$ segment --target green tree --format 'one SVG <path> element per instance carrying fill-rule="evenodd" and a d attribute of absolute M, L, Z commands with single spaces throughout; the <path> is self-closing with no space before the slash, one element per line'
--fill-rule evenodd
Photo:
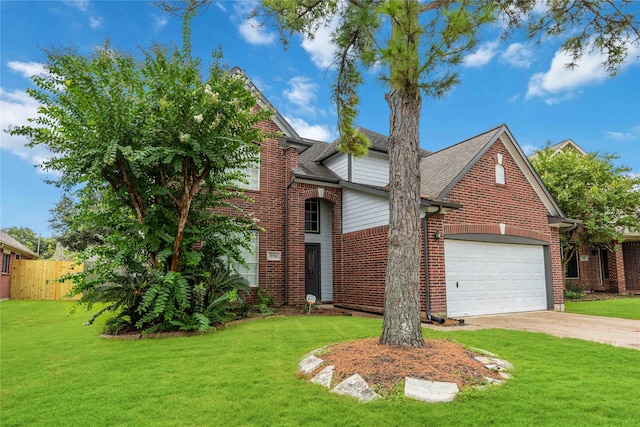
<path fill-rule="evenodd" d="M 56 246 L 56 238 L 52 237 L 43 237 L 38 235 L 31 229 L 27 227 L 9 227 L 2 230 L 17 240 L 31 250 L 39 255 L 44 259 L 50 258 L 54 253 Z"/>
<path fill-rule="evenodd" d="M 100 244 L 86 247 L 82 260 L 92 260 L 93 266 L 86 274 L 79 274 L 73 293 L 85 292 L 88 301 L 99 300 L 104 283 L 122 283 L 121 275 L 143 278 L 135 282 L 144 284 L 144 298 L 138 299 L 143 321 L 136 322 L 138 328 L 161 323 L 163 328 L 182 327 L 180 317 L 193 312 L 194 290 L 199 284 L 193 273 L 203 260 L 224 258 L 230 263 L 241 262 L 241 248 L 250 249 L 250 228 L 255 227 L 252 219 L 233 204 L 234 200 L 247 199 L 237 185 L 248 178 L 243 170 L 259 161 L 260 142 L 267 136 L 256 124 L 271 117 L 271 112 L 258 106 L 257 100 L 239 73 L 232 73 L 221 64 L 221 53 L 215 51 L 205 79 L 201 74 L 201 62 L 190 55 L 190 21 L 194 14 L 186 14 L 182 49 L 153 46 L 138 56 L 117 49 L 107 42 L 88 56 L 69 48 L 47 50 L 46 75 L 33 78 L 37 89 L 28 89 L 28 93 L 40 103 L 39 114 L 29 125 L 11 128 L 9 133 L 28 136 L 30 146 L 44 145 L 55 155 L 42 166 L 62 174 L 57 183 L 70 194 L 60 207 L 65 231 L 76 233 L 91 232 Z M 222 215 L 221 209 L 237 211 L 237 215 Z M 122 288 L 140 291 L 139 286 Z"/>
<path fill-rule="evenodd" d="M 506 38 L 512 30 L 526 26 L 527 37 L 532 38 L 568 34 L 563 46 L 573 57 L 573 66 L 586 50 L 594 48 L 606 54 L 605 68 L 613 75 L 627 55 L 630 44 L 640 41 L 640 26 L 634 13 L 632 1 L 548 0 L 541 14 L 534 14 L 535 0 L 435 0 L 422 2 L 418 0 L 262 0 L 266 13 L 274 16 L 285 42 L 294 32 L 312 38 L 319 28 L 338 22 L 331 39 L 336 49 L 335 63 L 337 70 L 333 95 L 337 108 L 342 150 L 357 155 L 365 153 L 370 142 L 355 130 L 354 121 L 358 112 L 358 87 L 363 81 L 362 70 L 383 68 L 388 89 L 385 97 L 390 109 L 389 161 L 390 165 L 389 193 L 390 211 L 383 328 L 380 340 L 384 345 L 423 346 L 419 315 L 420 222 L 419 217 L 419 131 L 422 94 L 431 97 L 442 97 L 459 82 L 456 66 L 478 43 L 480 27 L 500 21 Z"/>
<path fill-rule="evenodd" d="M 640 232 L 640 177 L 629 175 L 630 168 L 614 165 L 613 161 L 619 159 L 617 155 L 593 153 L 583 154 L 574 150 L 558 152 L 548 147 L 535 153 L 530 161 L 564 213 L 569 217 L 582 220 L 582 224 L 573 230 L 560 235 L 561 244 L 564 249 L 563 260 L 563 268 L 581 244 L 614 250 L 617 243 L 621 242 L 625 230 L 635 232 Z"/>
<path fill-rule="evenodd" d="M 55 207 L 50 210 L 51 216 L 49 220 L 50 228 L 56 233 L 58 242 L 64 247 L 74 252 L 79 252 L 102 243 L 109 230 L 97 224 L 90 225 L 82 221 L 75 220 L 80 217 L 77 204 L 69 194 L 63 194 L 60 200 L 56 203 Z"/>

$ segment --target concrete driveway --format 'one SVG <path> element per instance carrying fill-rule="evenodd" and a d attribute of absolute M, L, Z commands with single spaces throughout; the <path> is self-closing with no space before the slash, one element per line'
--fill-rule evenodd
<path fill-rule="evenodd" d="M 559 337 L 567 337 L 580 339 L 640 350 L 640 321 L 594 316 L 548 311 L 531 312 L 483 316 L 465 317 L 465 324 L 479 329 L 490 328 L 497 328 L 545 333 Z"/>

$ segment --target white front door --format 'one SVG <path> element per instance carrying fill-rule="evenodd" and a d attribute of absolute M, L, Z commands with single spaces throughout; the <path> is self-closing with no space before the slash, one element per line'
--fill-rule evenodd
<path fill-rule="evenodd" d="M 445 255 L 447 315 L 452 317 L 543 310 L 547 308 L 545 270 L 543 246 L 455 240 L 445 240 Z"/>

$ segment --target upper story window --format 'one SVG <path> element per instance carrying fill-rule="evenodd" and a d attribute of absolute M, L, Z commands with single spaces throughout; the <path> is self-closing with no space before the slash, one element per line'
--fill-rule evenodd
<path fill-rule="evenodd" d="M 497 154 L 496 158 L 497 162 L 495 166 L 495 180 L 496 184 L 499 184 L 504 185 L 505 183 L 505 170 L 503 164 L 503 158 L 502 154 Z"/>
<path fill-rule="evenodd" d="M 305 232 L 310 233 L 320 233 L 320 206 L 319 199 L 309 199 L 305 201 Z"/>
<path fill-rule="evenodd" d="M 248 190 L 260 190 L 260 165 L 256 163 L 256 165 L 249 167 L 243 169 L 242 171 L 245 175 L 248 183 L 242 182 L 237 183 L 240 188 Z"/>

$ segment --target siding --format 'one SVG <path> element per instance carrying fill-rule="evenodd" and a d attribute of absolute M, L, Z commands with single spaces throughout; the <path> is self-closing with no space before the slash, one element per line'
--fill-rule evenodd
<path fill-rule="evenodd" d="M 369 151 L 368 156 L 360 158 L 353 158 L 352 165 L 352 181 L 356 183 L 378 186 L 383 187 L 387 185 L 389 181 L 389 164 L 388 155 Z"/>
<path fill-rule="evenodd" d="M 331 205 L 327 202 L 321 199 L 320 204 L 320 234 L 310 233 L 305 233 L 305 243 L 320 243 L 320 253 L 321 261 L 320 266 L 321 288 L 321 301 L 333 301 L 333 261 L 332 256 L 333 252 L 332 243 L 332 224 Z"/>
<path fill-rule="evenodd" d="M 382 226 L 388 225 L 389 219 L 389 208 L 388 199 L 384 197 L 359 192 L 348 189 L 343 189 L 343 233 L 347 233 Z"/>
<path fill-rule="evenodd" d="M 338 153 L 323 162 L 323 164 L 339 176 L 344 180 L 348 180 L 348 156 L 343 153 Z"/>

